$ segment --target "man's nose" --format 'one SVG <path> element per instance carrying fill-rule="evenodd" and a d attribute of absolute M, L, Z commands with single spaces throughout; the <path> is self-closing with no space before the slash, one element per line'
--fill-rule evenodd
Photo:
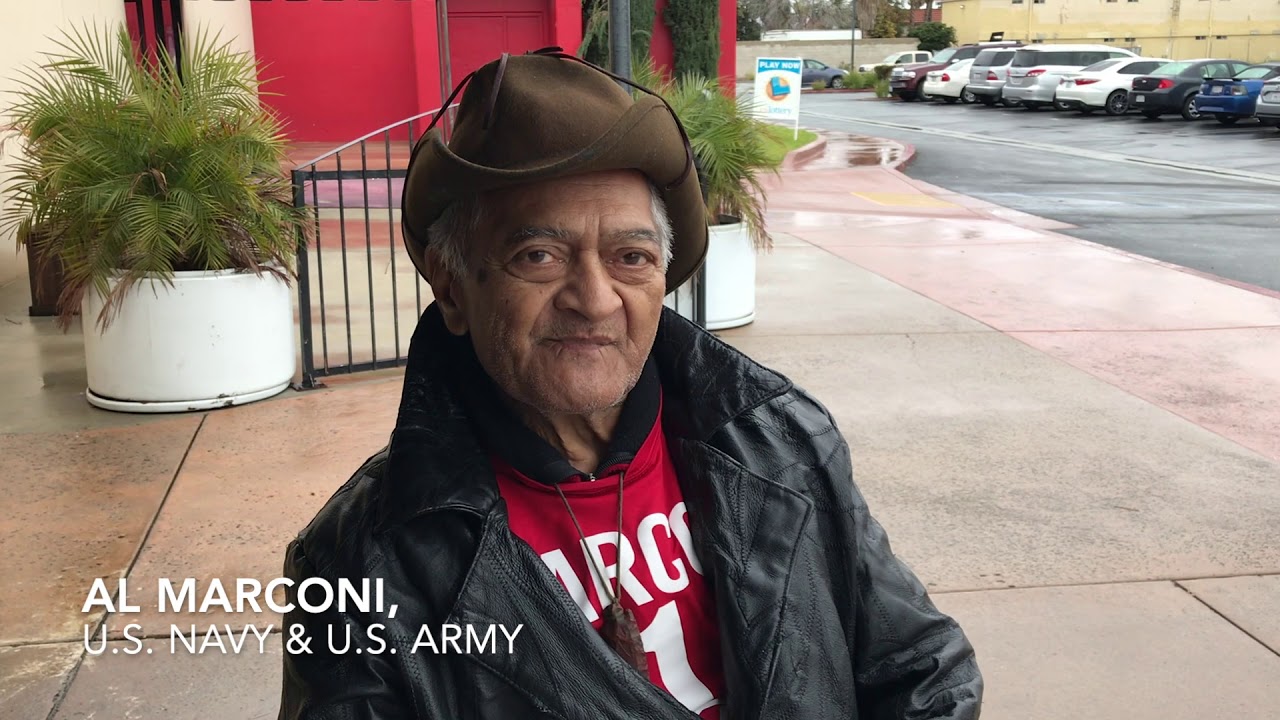
<path fill-rule="evenodd" d="M 557 299 L 559 309 L 575 311 L 587 319 L 594 321 L 602 321 L 614 315 L 622 306 L 622 299 L 616 290 L 614 280 L 609 273 L 606 264 L 596 253 L 582 253 L 571 263 L 564 288 Z"/>

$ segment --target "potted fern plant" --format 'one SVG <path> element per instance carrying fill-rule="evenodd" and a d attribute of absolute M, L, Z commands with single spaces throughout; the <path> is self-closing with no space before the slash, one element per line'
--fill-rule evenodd
<path fill-rule="evenodd" d="M 756 254 L 773 246 L 764 221 L 766 195 L 761 182 L 765 173 L 776 172 L 779 164 L 769 151 L 768 124 L 754 116 L 749 99 L 737 99 L 724 93 L 717 80 L 691 75 L 673 79 L 664 79 L 650 62 L 636 64 L 635 81 L 661 94 L 676 112 L 686 130 L 702 170 L 710 233 L 706 267 L 706 320 L 708 329 L 717 330 L 742 326 L 754 321 L 756 301 Z"/>
<path fill-rule="evenodd" d="M 45 62 L 21 73 L 7 128 L 22 147 L 6 190 L 15 202 L 0 222 L 22 238 L 41 236 L 41 259 L 61 262 L 64 286 L 58 300 L 58 323 L 66 331 L 79 313 L 83 327 L 89 401 L 95 406 L 118 411 L 159 412 L 207 409 L 253 401 L 279 393 L 291 382 L 296 367 L 290 282 L 298 236 L 311 230 L 304 212 L 293 207 L 291 185 L 281 166 L 287 156 L 280 122 L 259 104 L 256 61 L 204 33 L 182 44 L 181 68 L 163 51 L 154 59 L 138 58 L 125 27 L 103 33 L 84 28 L 63 35 Z"/>

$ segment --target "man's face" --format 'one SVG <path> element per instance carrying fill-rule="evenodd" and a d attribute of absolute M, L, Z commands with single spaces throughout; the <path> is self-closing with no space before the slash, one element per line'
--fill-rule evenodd
<path fill-rule="evenodd" d="M 478 357 L 487 372 L 510 397 L 542 413 L 584 415 L 619 405 L 636 383 L 654 342 L 666 287 L 661 248 L 646 179 L 635 171 L 608 171 L 522 186 L 487 195 L 477 233 L 465 240 L 466 276 L 456 278 L 433 262 L 432 285 L 450 331 L 460 335 L 470 331 Z"/>

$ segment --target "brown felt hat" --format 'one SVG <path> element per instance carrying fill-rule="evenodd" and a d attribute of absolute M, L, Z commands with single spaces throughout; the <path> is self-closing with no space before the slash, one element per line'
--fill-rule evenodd
<path fill-rule="evenodd" d="M 423 254 L 428 228 L 453 201 L 496 189 L 597 171 L 631 169 L 642 172 L 661 192 L 673 230 L 672 257 L 666 276 L 668 292 L 683 284 L 703 262 L 707 249 L 707 221 L 702 193 L 687 138 L 675 115 L 661 99 L 644 93 L 635 99 L 601 68 L 550 50 L 530 54 L 505 56 L 482 67 L 470 77 L 457 110 L 453 134 L 447 145 L 440 128 L 433 128 L 416 144 L 410 159 L 402 199 L 402 228 L 406 247 L 419 273 L 424 274 Z"/>

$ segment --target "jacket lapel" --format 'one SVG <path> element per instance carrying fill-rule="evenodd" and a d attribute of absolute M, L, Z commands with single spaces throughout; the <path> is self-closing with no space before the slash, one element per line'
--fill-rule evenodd
<path fill-rule="evenodd" d="M 778 656 L 782 643 L 781 626 L 788 609 L 788 590 L 794 559 L 812 512 L 812 502 L 787 486 L 756 474 L 705 442 L 681 440 L 672 449 L 682 470 L 692 535 L 715 594 L 727 686 L 725 719 L 758 718 L 765 714 L 778 671 Z"/>

